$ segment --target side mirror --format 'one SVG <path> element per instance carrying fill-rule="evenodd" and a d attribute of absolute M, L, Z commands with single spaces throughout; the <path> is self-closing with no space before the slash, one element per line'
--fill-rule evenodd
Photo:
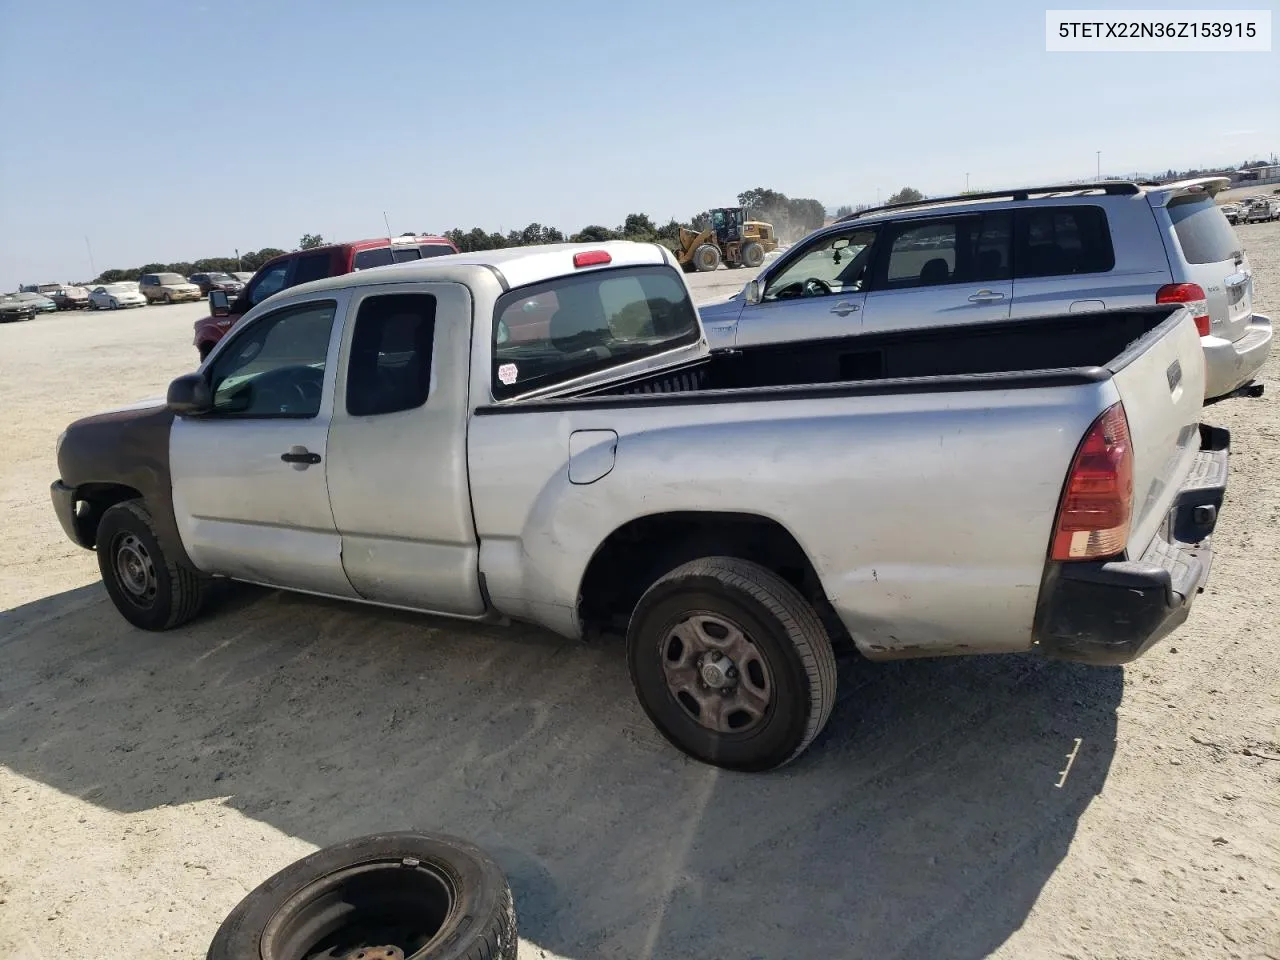
<path fill-rule="evenodd" d="M 760 303 L 762 299 L 763 289 L 761 281 L 757 280 L 752 280 L 745 286 L 743 295 L 746 303 L 751 304 L 756 304 Z"/>
<path fill-rule="evenodd" d="M 227 317 L 230 313 L 230 302 L 226 291 L 220 290 L 215 290 L 210 292 L 209 297 L 211 312 L 214 317 Z"/>
<path fill-rule="evenodd" d="M 192 373 L 180 377 L 172 381 L 167 392 L 166 407 L 179 416 L 197 416 L 211 411 L 213 406 L 211 392 L 207 381 L 200 373 Z"/>

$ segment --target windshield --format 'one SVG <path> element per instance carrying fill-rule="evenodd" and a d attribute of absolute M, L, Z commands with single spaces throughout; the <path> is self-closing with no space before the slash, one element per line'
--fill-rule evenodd
<path fill-rule="evenodd" d="M 159 282 L 163 285 L 169 285 L 184 284 L 187 282 L 185 278 L 175 273 L 163 273 L 158 275 Z"/>
<path fill-rule="evenodd" d="M 678 274 L 669 267 L 651 266 L 595 271 L 516 289 L 501 297 L 496 306 L 493 339 L 493 397 L 505 399 L 698 341 L 700 335 L 696 311 Z"/>
<path fill-rule="evenodd" d="M 112 293 L 124 293 L 135 292 L 134 287 L 131 283 L 125 282 L 111 284 L 105 285 L 102 289 Z"/>
<path fill-rule="evenodd" d="M 1176 197 L 1169 202 L 1167 209 L 1181 248 L 1188 263 L 1195 264 L 1215 263 L 1232 260 L 1241 247 L 1231 226 L 1212 198 L 1205 194 Z"/>
<path fill-rule="evenodd" d="M 237 282 L 230 276 L 222 273 L 215 273 L 207 275 L 207 281 L 218 283 Z"/>

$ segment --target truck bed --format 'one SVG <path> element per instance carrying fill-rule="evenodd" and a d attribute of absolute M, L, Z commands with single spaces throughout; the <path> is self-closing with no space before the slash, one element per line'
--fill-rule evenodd
<path fill-rule="evenodd" d="M 715 352 L 687 365 L 580 391 L 559 394 L 552 399 L 597 398 L 811 385 L 861 385 L 875 392 L 913 392 L 921 390 L 993 389 L 992 376 L 1002 374 L 1000 387 L 1069 385 L 1104 379 L 1121 366 L 1130 347 L 1170 318 L 1180 307 L 1160 306 L 851 336 L 837 339 L 776 344 Z"/>

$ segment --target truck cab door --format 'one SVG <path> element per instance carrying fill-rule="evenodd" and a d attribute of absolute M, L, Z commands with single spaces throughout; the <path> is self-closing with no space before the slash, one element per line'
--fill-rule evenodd
<path fill-rule="evenodd" d="M 186 551 L 201 570 L 263 584 L 343 597 L 356 596 L 342 569 L 340 543 L 329 501 L 325 475 L 338 350 L 349 293 L 339 292 L 285 304 L 238 327 L 204 369 L 214 402 L 211 413 L 174 419 L 170 435 L 170 456 L 175 516 Z"/>
<path fill-rule="evenodd" d="M 326 467 L 330 503 L 341 540 L 343 569 L 354 588 L 365 600 L 456 616 L 475 617 L 486 611 L 479 581 L 479 555 L 471 505 L 466 449 L 470 375 L 472 297 L 465 284 L 436 282 L 361 287 L 353 292 L 352 323 L 344 336 Z"/>

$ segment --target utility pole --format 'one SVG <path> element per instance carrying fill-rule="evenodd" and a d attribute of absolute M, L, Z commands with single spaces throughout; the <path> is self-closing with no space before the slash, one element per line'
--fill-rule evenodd
<path fill-rule="evenodd" d="M 1097 165 L 1097 180 L 1101 181 L 1100 162 L 1100 158 L 1101 150 L 1096 151 Z"/>
<path fill-rule="evenodd" d="M 965 172 L 966 181 L 965 192 L 968 193 L 970 189 L 970 172 Z"/>
<path fill-rule="evenodd" d="M 88 236 L 84 236 L 91 269 L 92 279 L 96 279 L 98 275 L 94 261 L 90 243 Z"/>
<path fill-rule="evenodd" d="M 237 263 L 237 271 L 240 272 L 243 270 L 241 256 L 237 247 L 234 251 L 236 255 Z"/>

